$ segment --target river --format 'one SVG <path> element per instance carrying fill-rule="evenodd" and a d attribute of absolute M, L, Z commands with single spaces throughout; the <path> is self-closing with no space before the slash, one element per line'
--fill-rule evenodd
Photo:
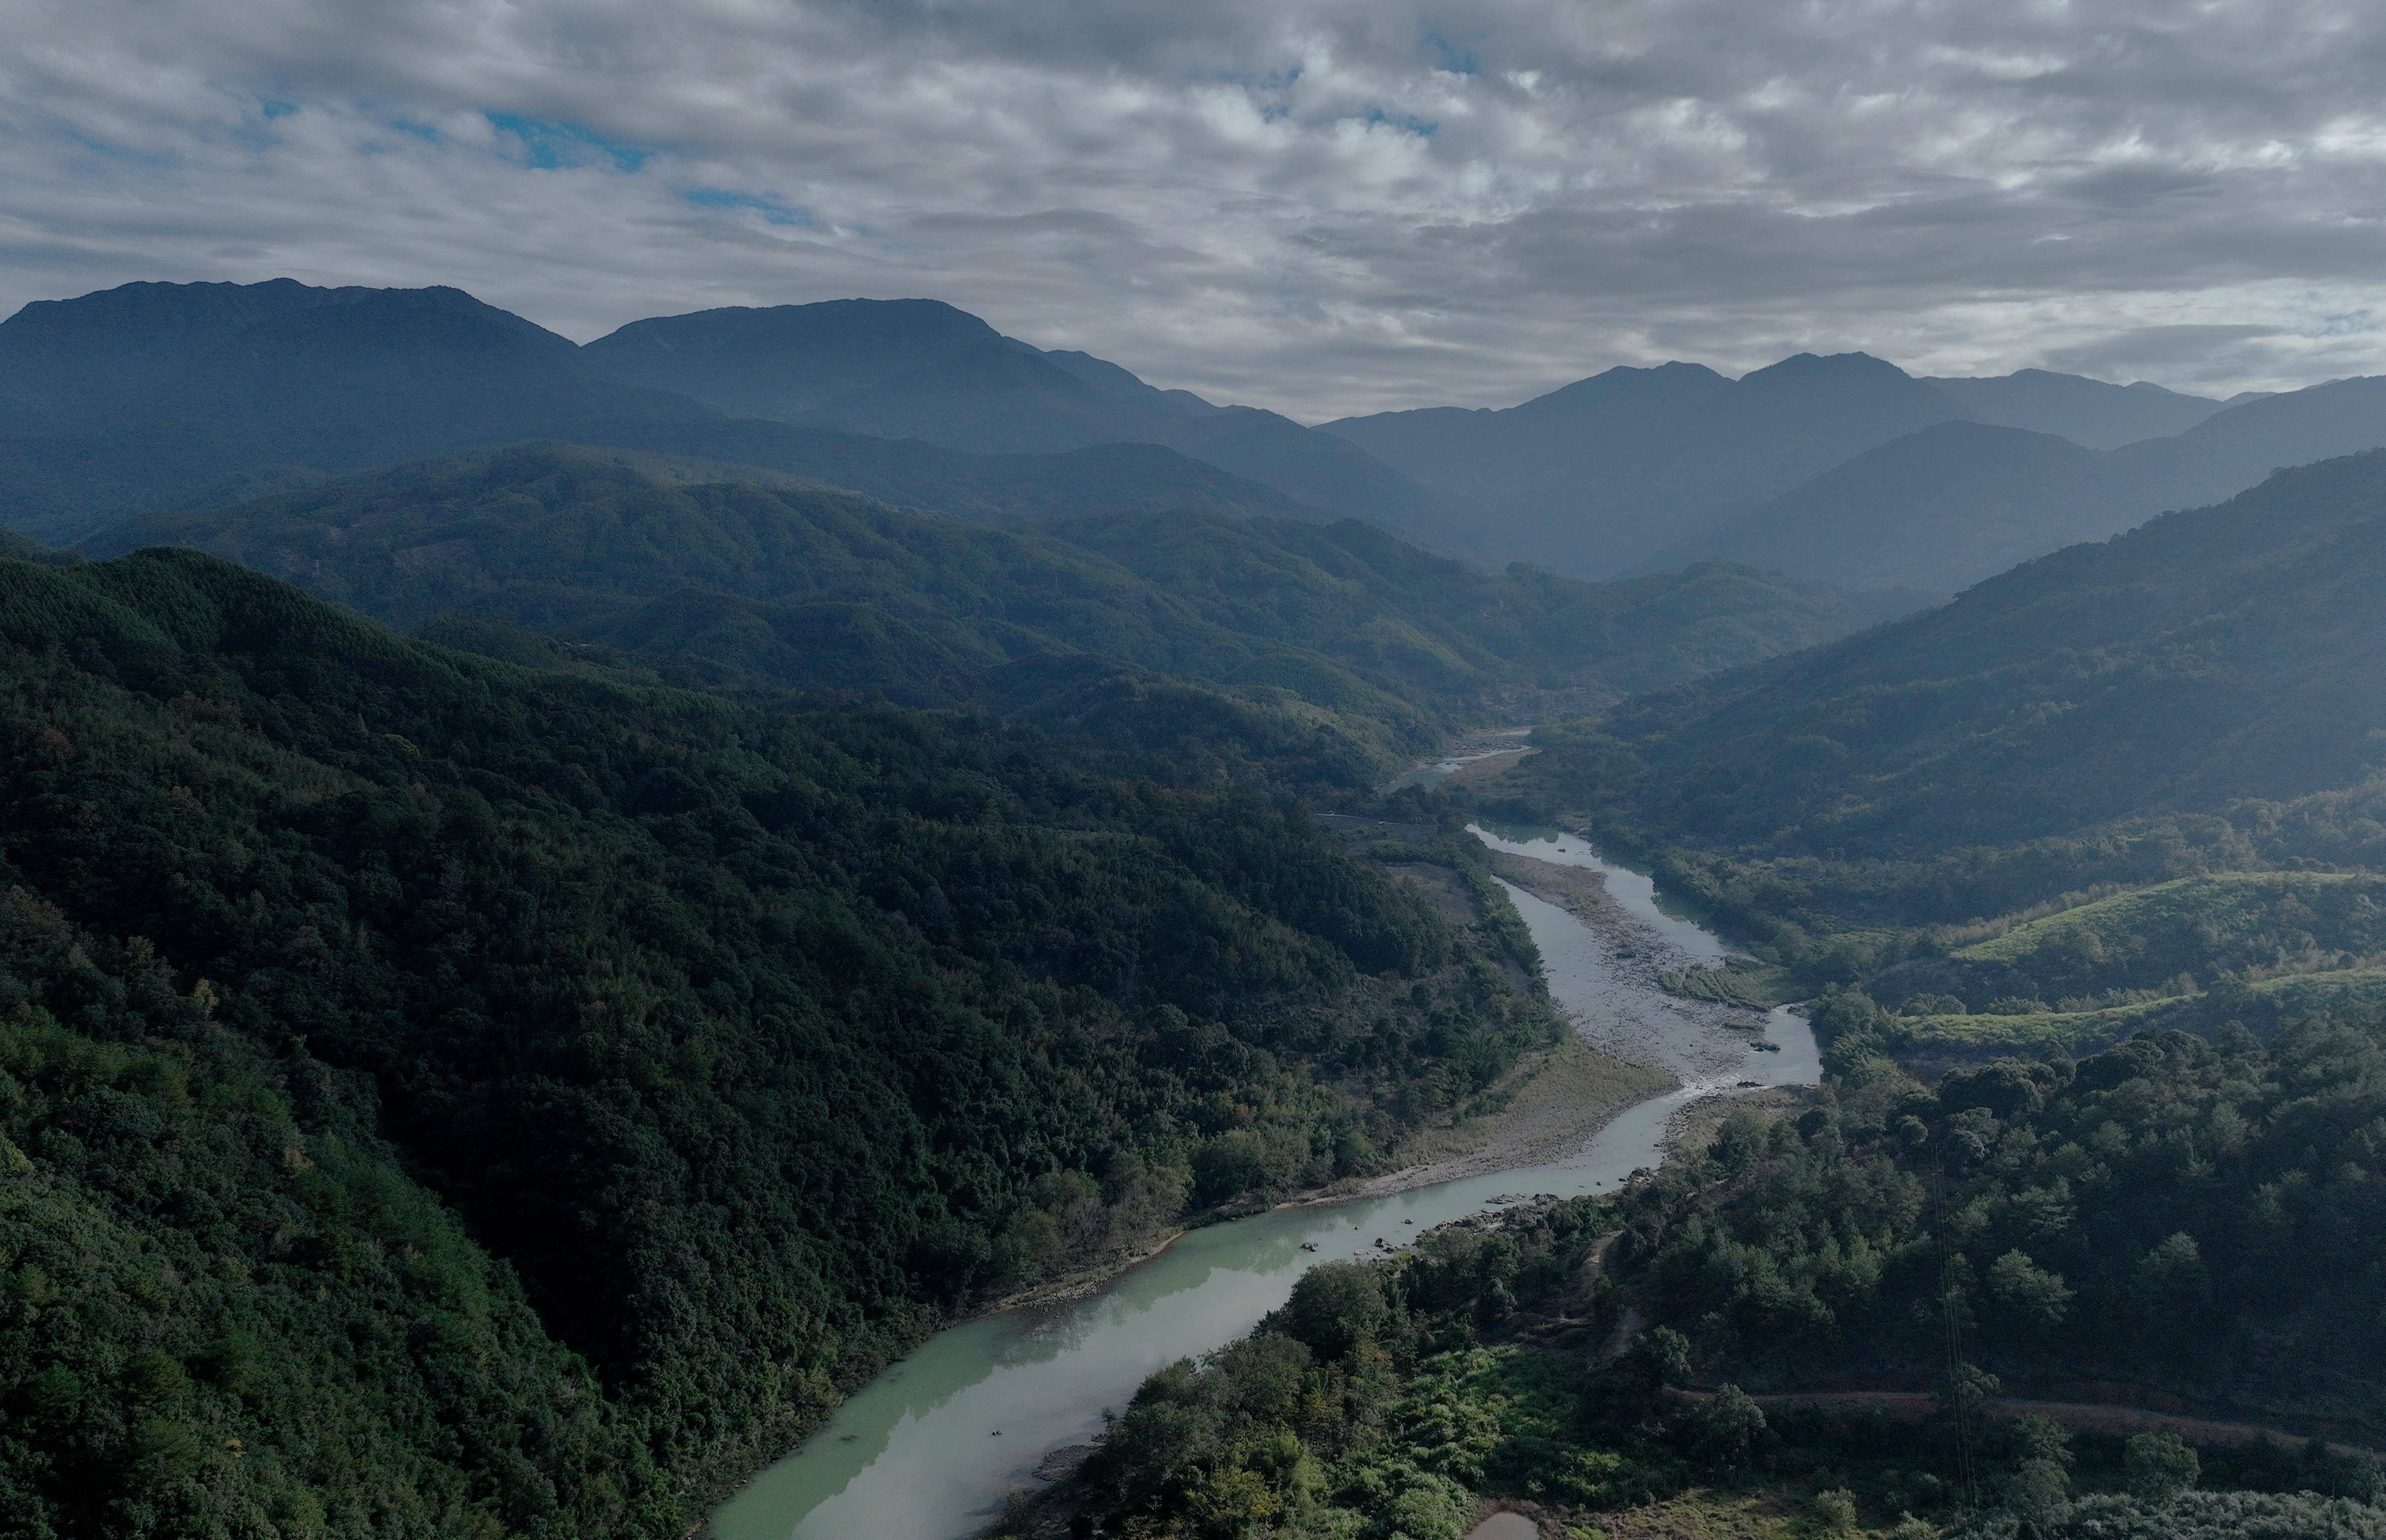
<path fill-rule="evenodd" d="M 1379 1255 L 1378 1238 L 1399 1246 L 1425 1229 L 1532 1195 L 1578 1196 L 1609 1188 L 1657 1160 L 1670 1118 L 1688 1101 L 1740 1084 L 1814 1084 L 1820 1070 L 1807 1023 L 1786 1009 L 1770 1013 L 1764 1034 L 1779 1051 L 1755 1052 L 1643 982 L 1650 970 L 1564 910 L 1510 885 L 1507 889 L 1540 951 L 1552 995 L 1595 1046 L 1626 1046 L 1683 1083 L 1617 1116 L 1574 1158 L 1362 1200 L 1284 1208 L 1194 1231 L 1087 1298 L 984 1317 L 939 1333 L 847 1400 L 819 1433 L 727 1501 L 710 1521 L 716 1540 L 954 1540 L 986 1527 L 1049 1451 L 1095 1438 L 1105 1409 L 1123 1407 L 1151 1371 L 1233 1341 L 1287 1299 L 1299 1274 L 1324 1259 Z M 1654 945 L 1677 962 L 1714 962 L 1726 946 L 1657 895 L 1647 879 L 1607 862 L 1574 836 L 1476 831 L 1491 847 L 1602 871 L 1611 895 L 1649 933 L 1633 951 Z"/>

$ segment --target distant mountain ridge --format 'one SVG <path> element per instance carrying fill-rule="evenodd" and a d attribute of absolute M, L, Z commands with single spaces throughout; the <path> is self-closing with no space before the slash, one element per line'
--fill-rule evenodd
<path fill-rule="evenodd" d="M 565 421 L 612 417 L 666 420 L 708 415 L 684 398 L 613 382 L 587 364 L 571 342 L 454 289 L 315 290 L 283 281 L 256 286 L 144 286 L 133 295 L 113 290 L 51 308 L 23 311 L 0 327 L 0 395 L 26 404 L 18 419 L 46 421 L 51 431 L 0 442 L 0 505 L 16 529 L 37 537 L 71 537 L 100 509 L 155 502 L 208 502 L 472 443 L 528 436 Z"/>
<path fill-rule="evenodd" d="M 1103 444 L 1057 455 L 986 455 L 861 434 L 727 417 L 676 393 L 624 384 L 597 370 L 572 343 L 454 290 L 317 289 L 284 279 L 258 284 L 132 284 L 68 301 L 36 303 L 0 325 L 0 521 L 42 540 L 70 541 L 132 507 L 202 508 L 439 451 L 545 436 L 757 466 L 851 487 L 897 503 L 1002 522 L 1128 508 L 1190 507 L 1298 518 L 1309 510 L 1293 497 L 1158 445 Z"/>
<path fill-rule="evenodd" d="M 2057 435 L 2091 449 L 2113 449 L 2140 440 L 2178 434 L 2233 403 L 2174 392 L 2143 381 L 2122 386 L 2084 377 L 2027 368 L 2000 378 L 1925 378 L 1925 382 L 1958 400 L 1979 422 Z"/>
<path fill-rule="evenodd" d="M 1277 414 L 1154 387 L 1119 366 L 1077 351 L 1044 352 L 940 301 L 864 300 L 708 310 L 634 322 L 584 347 L 454 289 L 321 289 L 281 279 L 259 284 L 137 284 L 27 307 L 0 325 L 0 524 L 34 540 L 65 545 L 136 512 L 207 508 L 431 455 L 538 439 L 592 444 L 804 477 L 906 506 L 1006 525 L 1123 511 L 1191 508 L 1236 516 L 1360 518 L 1416 545 L 1495 569 L 1515 559 L 1594 581 L 1730 560 L 1844 588 L 1950 594 L 2020 561 L 2245 489 L 2273 469 L 2386 445 L 2386 381 L 2355 379 L 2229 403 L 2034 369 L 1998 379 L 1923 380 L 1865 354 L 1800 355 L 1734 380 L 1693 363 L 1612 369 L 1502 410 L 1425 408 L 1305 427 Z"/>
<path fill-rule="evenodd" d="M 1633 569 L 1675 539 L 1762 503 L 1855 456 L 1924 427 L 1969 415 L 1956 399 L 1868 355 L 1799 355 L 1734 381 L 1699 365 L 1671 363 L 1651 369 L 1616 368 L 1504 410 L 1431 408 L 1340 419 L 1323 426 L 1465 507 L 1478 548 L 1587 578 L 1613 576 Z"/>
<path fill-rule="evenodd" d="M 1734 560 L 1850 587 L 1907 587 L 1950 595 L 2016 565 L 2077 543 L 2109 538 L 2165 511 L 2213 503 L 2254 486 L 2273 470 L 2386 446 L 2386 377 L 2340 380 L 2216 410 L 2182 432 L 2098 452 L 2045 433 L 1960 421 L 1939 425 L 1868 451 L 1759 508 L 1673 543 L 1639 566 L 1653 572 L 1705 560 Z"/>
<path fill-rule="evenodd" d="M 1850 588 L 1913 588 L 1946 595 L 2014 565 L 2080 541 L 2106 538 L 2166 509 L 2209 503 L 2250 487 L 2272 470 L 2386 445 L 2386 381 L 2344 380 L 2270 396 L 2250 392 L 2221 402 L 2140 383 L 2125 386 L 2035 369 L 1990 379 L 1917 379 L 1867 355 L 1800 356 L 1733 381 L 1694 363 L 1614 369 L 1506 409 L 1425 408 L 1325 423 L 1467 509 L 1475 550 L 1591 578 L 1677 570 L 1708 559 L 1747 563 Z"/>
<path fill-rule="evenodd" d="M 1405 536 L 1449 548 L 1462 538 L 1442 500 L 1353 444 L 1256 407 L 1215 406 L 1190 393 L 1155 389 L 1121 367 L 1081 353 L 1048 354 L 942 302 L 914 299 L 716 309 L 635 321 L 586 345 L 585 354 L 616 380 L 681 393 L 723 412 L 985 453 L 1050 453 L 1119 443 L 1162 444 L 1324 511 L 1364 519 Z"/>

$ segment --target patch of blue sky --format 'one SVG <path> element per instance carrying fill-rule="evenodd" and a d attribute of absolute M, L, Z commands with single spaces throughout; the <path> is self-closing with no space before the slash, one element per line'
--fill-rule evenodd
<path fill-rule="evenodd" d="M 269 120 L 293 115 L 299 110 L 297 103 L 287 100 L 268 98 L 259 103 L 262 115 Z"/>
<path fill-rule="evenodd" d="M 1421 119 L 1410 114 L 1388 112 L 1380 107 L 1370 107 L 1365 115 L 1365 121 L 1371 126 L 1385 126 L 1429 139 L 1438 133 L 1439 125 L 1436 121 Z"/>
<path fill-rule="evenodd" d="M 612 139 L 581 124 L 562 119 L 538 119 L 509 113 L 490 112 L 483 115 L 495 129 L 517 141 L 523 148 L 527 163 L 534 169 L 550 169 L 582 167 L 606 162 L 623 173 L 639 170 L 655 153 L 651 148 Z"/>
<path fill-rule="evenodd" d="M 679 195 L 686 202 L 708 208 L 756 214 L 768 224 L 803 228 L 817 228 L 817 220 L 810 209 L 799 206 L 792 206 L 767 196 L 710 187 L 683 189 Z"/>
<path fill-rule="evenodd" d="M 1437 31 L 1428 30 L 1423 36 L 1423 48 L 1435 61 L 1436 68 L 1445 72 L 1471 76 L 1480 73 L 1479 61 L 1471 48 Z"/>

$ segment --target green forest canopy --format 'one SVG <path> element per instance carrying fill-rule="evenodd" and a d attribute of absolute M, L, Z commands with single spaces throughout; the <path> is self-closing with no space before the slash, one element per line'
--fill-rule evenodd
<path fill-rule="evenodd" d="M 1138 1245 L 1187 1208 L 1372 1168 L 1385 1147 L 1490 1083 L 1553 1025 L 1502 939 L 1453 924 L 1287 806 L 1228 788 L 1122 776 L 990 720 L 865 707 L 778 710 L 459 654 L 409 640 L 211 557 L 164 550 L 64 569 L 0 560 L 0 1405 L 7 1534 L 680 1534 L 720 1484 L 785 1446 L 846 1388 L 957 1308 L 1107 1248 Z"/>

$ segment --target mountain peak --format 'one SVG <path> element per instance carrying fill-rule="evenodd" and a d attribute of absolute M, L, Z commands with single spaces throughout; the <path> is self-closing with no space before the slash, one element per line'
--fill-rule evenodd
<path fill-rule="evenodd" d="M 1675 360 L 1653 366 L 1616 366 L 1524 402 L 1513 410 L 1523 412 L 1605 410 L 1626 402 L 1680 403 L 1729 389 L 1729 380 L 1704 365 Z"/>
<path fill-rule="evenodd" d="M 1739 382 L 1744 385 L 1764 383 L 1779 381 L 1828 379 L 1907 380 L 1913 378 L 1896 366 L 1862 351 L 1827 355 L 1802 352 L 1741 376 Z"/>

